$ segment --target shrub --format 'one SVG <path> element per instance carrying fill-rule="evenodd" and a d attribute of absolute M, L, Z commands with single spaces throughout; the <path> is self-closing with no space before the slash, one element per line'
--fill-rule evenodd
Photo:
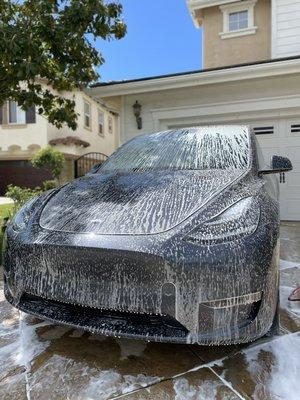
<path fill-rule="evenodd" d="M 43 185 L 43 190 L 45 191 L 53 189 L 57 187 L 57 182 L 54 180 L 46 180 L 45 182 L 44 180 L 42 187 Z"/>
<path fill-rule="evenodd" d="M 12 199 L 14 203 L 12 212 L 10 216 L 11 219 L 21 207 L 31 198 L 42 193 L 42 190 L 39 188 L 32 189 L 28 188 L 23 188 L 18 186 L 8 185 L 7 188 L 7 192 L 6 190 L 5 196 Z"/>
<path fill-rule="evenodd" d="M 4 234 L 1 228 L 0 230 L 0 266 L 2 263 L 2 257 L 3 253 L 2 255 L 3 249 L 2 251 L 3 243 Z"/>
<path fill-rule="evenodd" d="M 38 195 L 42 194 L 42 189 L 38 187 L 34 189 L 24 188 L 17 186 L 10 185 L 7 186 L 7 190 L 5 196 L 12 199 L 14 203 L 12 209 L 7 211 L 5 217 L 0 218 L 0 266 L 2 261 L 2 244 L 5 230 L 8 220 L 12 219 L 19 209 L 31 198 Z M 48 190 L 56 187 L 56 182 L 51 180 L 43 182 L 43 190 Z"/>
<path fill-rule="evenodd" d="M 58 180 L 62 172 L 64 165 L 65 161 L 65 157 L 61 152 L 56 149 L 52 148 L 50 145 L 45 148 L 40 150 L 35 154 L 31 160 L 32 165 L 37 168 L 41 168 L 45 167 L 51 170 L 53 177 Z"/>

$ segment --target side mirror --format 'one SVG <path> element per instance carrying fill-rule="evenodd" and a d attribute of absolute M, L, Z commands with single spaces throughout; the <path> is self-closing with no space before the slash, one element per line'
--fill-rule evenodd
<path fill-rule="evenodd" d="M 288 158 L 276 155 L 273 155 L 271 162 L 271 167 L 272 168 L 259 171 L 259 175 L 278 173 L 291 171 L 293 168 L 291 161 Z"/>

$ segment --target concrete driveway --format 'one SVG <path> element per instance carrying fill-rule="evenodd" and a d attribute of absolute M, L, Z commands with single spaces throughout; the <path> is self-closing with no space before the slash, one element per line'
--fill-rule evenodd
<path fill-rule="evenodd" d="M 17 399 L 47 400 L 108 399 L 122 398 L 130 400 L 166 400 L 257 399 L 261 400 L 274 399 L 295 400 L 300 398 L 300 304 L 288 302 L 287 297 L 294 286 L 300 282 L 300 224 L 283 224 L 281 231 L 282 244 L 281 251 L 281 336 L 270 338 L 264 338 L 249 345 L 221 347 L 209 347 L 148 343 L 140 341 L 108 338 L 38 320 L 14 310 L 5 300 L 3 294 L 3 282 L 0 281 L 0 400 Z"/>
<path fill-rule="evenodd" d="M 5 197 L 1 197 L 0 195 L 0 205 L 8 204 L 12 204 L 13 202 L 13 200 L 9 198 Z"/>

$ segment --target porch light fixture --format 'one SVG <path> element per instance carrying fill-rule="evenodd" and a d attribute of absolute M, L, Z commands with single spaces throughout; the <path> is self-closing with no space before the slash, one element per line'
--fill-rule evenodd
<path fill-rule="evenodd" d="M 140 103 L 136 100 L 136 101 L 133 105 L 133 110 L 135 118 L 136 118 L 137 126 L 138 129 L 142 129 L 142 119 L 140 115 L 141 115 L 141 111 L 142 107 Z"/>

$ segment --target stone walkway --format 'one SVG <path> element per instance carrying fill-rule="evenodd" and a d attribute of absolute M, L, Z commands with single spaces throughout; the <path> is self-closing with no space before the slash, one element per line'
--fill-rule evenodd
<path fill-rule="evenodd" d="M 120 398 L 130 400 L 226 400 L 245 399 L 266 400 L 270 399 L 295 400 L 300 398 L 300 304 L 288 302 L 287 297 L 294 286 L 300 282 L 300 224 L 283 224 L 281 232 L 282 241 L 281 256 L 281 336 L 261 339 L 249 345 L 222 347 L 202 347 L 198 346 L 149 343 L 139 341 L 108 338 L 38 320 L 14 310 L 5 300 L 3 294 L 3 282 L 0 280 L 0 399 L 62 400 L 99 400 Z"/>

